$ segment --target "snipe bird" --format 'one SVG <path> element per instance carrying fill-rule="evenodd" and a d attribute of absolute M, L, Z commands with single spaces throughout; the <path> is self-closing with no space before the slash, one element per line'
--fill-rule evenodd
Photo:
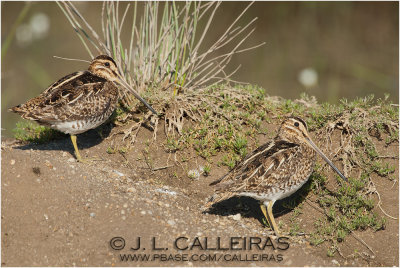
<path fill-rule="evenodd" d="M 54 83 L 38 96 L 27 101 L 26 103 L 18 105 L 9 109 L 11 111 L 20 114 L 22 118 L 28 119 L 70 135 L 74 148 L 77 160 L 81 162 L 83 161 L 78 149 L 76 139 L 76 135 L 97 127 L 106 121 L 111 115 L 116 107 L 119 97 L 118 85 L 124 86 L 150 110 L 157 115 L 156 111 L 134 90 L 126 83 L 120 74 L 114 60 L 110 57 L 106 55 L 100 55 L 92 60 L 87 71 L 83 71 L 75 72 L 64 77 Z"/>
<path fill-rule="evenodd" d="M 269 224 L 278 237 L 280 234 L 272 213 L 272 208 L 275 202 L 291 195 L 301 188 L 308 180 L 313 170 L 317 153 L 347 182 L 346 178 L 322 152 L 314 143 L 310 138 L 305 121 L 297 117 L 290 117 L 283 121 L 276 137 L 271 141 L 261 146 L 251 153 L 234 167 L 228 174 L 210 184 L 216 187 L 215 193 L 206 205 L 206 207 L 236 195 L 251 197 L 260 201 L 261 209 Z"/>

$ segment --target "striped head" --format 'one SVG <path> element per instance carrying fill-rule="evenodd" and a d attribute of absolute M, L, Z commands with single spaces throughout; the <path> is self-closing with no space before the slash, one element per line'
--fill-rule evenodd
<path fill-rule="evenodd" d="M 321 156 L 339 175 L 342 178 L 346 181 L 348 180 L 329 159 L 325 155 L 315 144 L 311 139 L 309 135 L 307 125 L 303 119 L 296 117 L 288 117 L 282 124 L 275 139 L 282 140 L 292 143 L 309 146 Z"/>
<path fill-rule="evenodd" d="M 151 111 L 156 115 L 158 115 L 156 111 L 132 88 L 124 79 L 119 72 L 116 64 L 114 60 L 110 57 L 106 55 L 100 55 L 93 59 L 89 67 L 88 71 L 97 76 L 104 78 L 109 81 L 118 83 L 124 87 L 130 92 L 139 100 Z"/>
<path fill-rule="evenodd" d="M 293 143 L 299 144 L 304 143 L 306 142 L 305 138 L 311 139 L 310 138 L 308 133 L 308 129 L 307 125 L 303 119 L 296 117 L 290 117 L 283 121 L 283 122 L 278 132 L 277 138 L 281 140 L 284 140 Z"/>
<path fill-rule="evenodd" d="M 106 55 L 100 55 L 93 59 L 90 65 L 88 70 L 93 74 L 100 77 L 107 79 L 109 81 L 118 81 L 120 76 L 119 73 L 118 68 L 114 60 L 110 57 Z"/>

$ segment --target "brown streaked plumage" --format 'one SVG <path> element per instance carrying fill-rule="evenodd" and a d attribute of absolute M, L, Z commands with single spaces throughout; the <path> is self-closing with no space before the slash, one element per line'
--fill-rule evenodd
<path fill-rule="evenodd" d="M 22 118 L 28 119 L 70 135 L 78 161 L 82 161 L 76 142 L 76 135 L 97 127 L 106 121 L 110 116 L 116 107 L 119 95 L 118 84 L 126 87 L 155 114 L 157 114 L 154 109 L 133 90 L 124 80 L 118 72 L 118 68 L 115 62 L 111 57 L 104 55 L 100 55 L 92 61 L 87 71 L 79 71 L 66 76 L 54 83 L 38 96 L 27 101 L 26 103 L 18 105 L 9 109 L 11 111 L 20 114 Z"/>
<path fill-rule="evenodd" d="M 236 195 L 251 197 L 261 201 L 261 208 L 271 227 L 278 236 L 279 232 L 272 213 L 272 207 L 275 201 L 282 199 L 291 195 L 299 189 L 306 183 L 313 170 L 317 153 L 345 180 L 347 180 L 333 164 L 320 150 L 312 141 L 308 133 L 307 126 L 303 119 L 296 117 L 291 117 L 283 121 L 276 137 L 271 141 L 261 146 L 251 153 L 231 170 L 228 174 L 216 181 L 210 184 L 216 187 L 215 195 L 210 200 L 206 206 L 210 206 L 214 203 L 224 200 Z"/>

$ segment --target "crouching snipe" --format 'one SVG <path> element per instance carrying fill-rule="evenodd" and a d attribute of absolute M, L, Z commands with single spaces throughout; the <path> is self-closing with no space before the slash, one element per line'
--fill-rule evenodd
<path fill-rule="evenodd" d="M 285 120 L 282 124 L 276 137 L 271 141 L 261 146 L 251 153 L 243 160 L 239 163 L 226 175 L 220 179 L 210 184 L 217 187 L 216 192 L 207 205 L 209 206 L 215 203 L 231 197 L 235 195 L 252 197 L 260 201 L 262 211 L 268 222 L 279 237 L 279 231 L 274 219 L 272 211 L 273 204 L 277 201 L 293 194 L 305 184 L 312 173 L 314 165 L 316 161 L 316 153 L 318 153 L 343 179 L 347 181 L 345 177 L 312 141 L 308 133 L 306 123 L 301 119 L 296 117 L 292 117 Z"/>
<path fill-rule="evenodd" d="M 53 84 L 38 96 L 24 103 L 11 108 L 10 111 L 20 114 L 22 118 L 28 119 L 70 135 L 78 162 L 83 160 L 78 149 L 76 139 L 76 135 L 98 127 L 110 117 L 116 107 L 119 96 L 118 84 L 124 86 L 151 110 L 155 114 L 157 114 L 154 109 L 131 88 L 124 80 L 118 71 L 117 65 L 111 57 L 104 55 L 100 55 L 92 61 L 87 71 L 81 71 L 73 73 L 62 78 Z"/>

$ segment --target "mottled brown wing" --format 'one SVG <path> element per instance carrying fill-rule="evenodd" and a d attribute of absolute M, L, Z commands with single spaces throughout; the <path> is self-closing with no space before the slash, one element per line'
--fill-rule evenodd
<path fill-rule="evenodd" d="M 277 181 L 284 183 L 285 180 L 290 180 L 288 174 L 293 174 L 287 169 L 291 167 L 287 164 L 291 162 L 294 157 L 298 158 L 300 151 L 298 145 L 283 141 L 272 141 L 261 146 L 254 151 L 242 161 L 231 171 L 226 176 L 211 184 L 216 185 L 216 192 L 218 193 L 229 192 L 234 194 L 236 192 L 248 192 L 246 191 L 257 192 L 262 191 L 263 188 L 275 185 Z"/>
<path fill-rule="evenodd" d="M 78 120 L 84 118 L 97 116 L 101 114 L 111 106 L 115 104 L 118 98 L 118 89 L 114 83 L 110 82 L 105 79 L 95 76 L 89 72 L 78 72 L 64 77 L 55 83 L 38 96 L 28 101 L 24 104 L 11 108 L 12 111 L 20 114 L 24 119 L 36 120 L 44 123 L 49 122 Z"/>
<path fill-rule="evenodd" d="M 76 86 L 78 85 L 74 83 L 84 83 L 82 80 L 86 77 L 88 77 L 88 71 L 78 71 L 65 76 L 60 79 L 52 84 L 45 90 L 39 95 L 41 95 L 46 96 L 59 89 L 59 88 L 63 88 L 65 86 Z"/>
<path fill-rule="evenodd" d="M 232 176 L 236 173 L 237 173 L 242 169 L 247 167 L 247 163 L 256 156 L 262 153 L 263 152 L 268 151 L 274 144 L 273 140 L 260 146 L 245 157 L 241 162 L 237 163 L 233 169 L 228 173 L 222 177 L 217 180 L 213 181 L 210 185 L 211 186 L 217 185 L 223 181 L 226 181 L 231 180 Z"/>

